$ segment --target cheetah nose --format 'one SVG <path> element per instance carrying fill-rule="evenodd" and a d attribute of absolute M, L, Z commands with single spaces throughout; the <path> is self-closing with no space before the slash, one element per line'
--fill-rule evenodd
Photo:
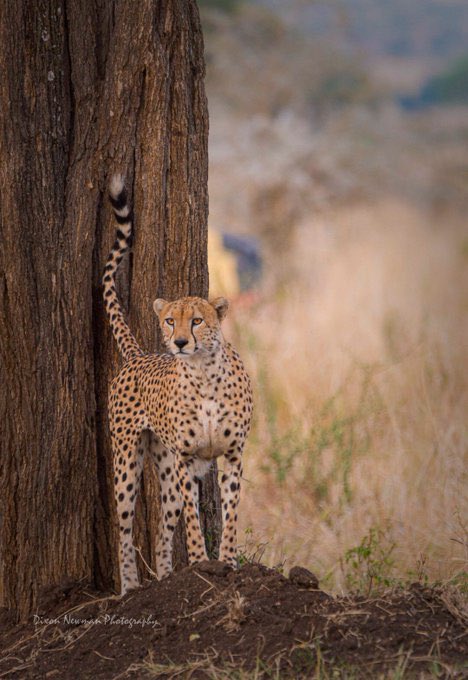
<path fill-rule="evenodd" d="M 182 349 L 188 344 L 188 340 L 184 338 L 181 338 L 174 341 L 175 345 L 180 349 Z"/>

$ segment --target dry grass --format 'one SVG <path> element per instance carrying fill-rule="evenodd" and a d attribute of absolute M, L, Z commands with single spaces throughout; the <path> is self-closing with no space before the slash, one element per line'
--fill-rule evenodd
<path fill-rule="evenodd" d="M 408 116 L 395 102 L 394 95 L 401 92 L 401 82 L 388 90 L 369 61 L 342 62 L 339 44 L 322 45 L 306 37 L 300 42 L 277 17 L 272 24 L 264 14 L 244 7 L 229 17 L 212 17 L 212 30 L 206 30 L 210 111 L 210 221 L 213 228 L 260 237 L 267 258 L 261 304 L 249 311 L 239 310 L 230 329 L 232 339 L 247 360 L 256 385 L 256 421 L 247 452 L 240 520 L 246 535 L 246 554 L 264 552 L 267 563 L 305 564 L 339 588 L 349 582 L 347 551 L 360 546 L 364 553 L 368 536 L 386 577 L 413 574 L 418 578 L 447 579 L 466 569 L 468 553 L 468 520 L 466 471 L 468 238 L 466 234 L 467 184 L 468 133 L 466 109 L 441 107 Z M 364 75 L 344 103 L 326 106 L 320 86 L 332 73 Z"/>
<path fill-rule="evenodd" d="M 363 680 L 363 678 L 371 678 L 377 680 L 402 680 L 407 677 L 416 677 L 414 673 L 407 675 L 406 671 L 410 662 L 426 662 L 429 666 L 429 670 L 419 672 L 417 677 L 423 679 L 438 678 L 444 673 L 444 677 L 456 677 L 458 669 L 443 663 L 435 657 L 421 657 L 403 651 L 388 660 L 392 670 L 376 671 L 370 662 L 365 669 L 359 666 L 345 665 L 331 666 L 325 662 L 319 644 L 304 643 L 296 646 L 291 652 L 278 655 L 267 663 L 257 656 L 255 668 L 248 670 L 233 662 L 224 662 L 217 659 L 215 653 L 205 655 L 198 660 L 179 664 L 168 663 L 164 664 L 155 663 L 150 654 L 148 659 L 142 663 L 132 664 L 125 672 L 114 677 L 113 680 L 135 677 L 160 678 L 167 680 L 198 678 L 205 680 L 278 680 L 305 678 L 309 680 Z M 298 656 L 302 663 L 309 666 L 308 670 L 297 671 L 294 666 L 294 655 Z M 383 658 L 378 658 L 375 663 L 381 663 Z"/>
<path fill-rule="evenodd" d="M 239 629 L 241 624 L 246 620 L 246 614 L 245 609 L 247 600 L 236 591 L 230 595 L 225 604 L 227 611 L 225 615 L 217 622 L 217 625 L 222 625 L 228 633 Z"/>
<path fill-rule="evenodd" d="M 434 216 L 400 199 L 342 209 L 302 224 L 287 260 L 289 278 L 280 291 L 266 292 L 258 308 L 238 313 L 230 335 L 248 362 L 256 387 L 256 421 L 245 458 L 245 479 L 240 520 L 251 550 L 257 542 L 268 541 L 264 559 L 271 565 L 284 561 L 306 565 L 338 587 L 345 585 L 343 556 L 374 527 L 384 550 L 394 545 L 389 573 L 402 577 L 419 566 L 419 578 L 450 579 L 465 568 L 468 554 L 466 454 L 467 282 L 467 256 L 461 228 L 454 220 L 441 223 Z"/>

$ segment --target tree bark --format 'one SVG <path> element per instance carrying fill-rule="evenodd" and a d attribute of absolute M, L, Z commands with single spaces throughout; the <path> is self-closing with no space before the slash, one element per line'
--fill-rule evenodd
<path fill-rule="evenodd" d="M 129 311 L 129 324 L 143 348 L 153 351 L 159 344 L 151 302 L 157 297 L 175 298 L 188 294 L 206 296 L 208 289 L 207 258 L 207 148 L 208 118 L 204 87 L 203 42 L 195 0 L 58 0 L 3 2 L 0 12 L 1 51 L 0 176 L 2 181 L 0 274 L 1 366 L 3 385 L 0 395 L 2 462 L 0 485 L 2 500 L 0 591 L 2 602 L 26 618 L 34 606 L 41 586 L 68 578 L 84 579 L 104 588 L 117 586 L 117 551 L 107 411 L 107 385 L 121 362 L 103 310 L 100 285 L 102 269 L 114 237 L 114 226 L 106 198 L 108 180 L 115 171 L 125 172 L 135 211 L 133 254 L 122 269 L 119 282 L 122 303 Z M 152 468 L 146 466 L 138 516 L 136 541 L 148 563 L 154 565 L 159 492 Z M 220 534 L 214 472 L 203 490 L 204 523 L 210 535 Z M 176 559 L 185 561 L 180 533 L 176 543 Z"/>

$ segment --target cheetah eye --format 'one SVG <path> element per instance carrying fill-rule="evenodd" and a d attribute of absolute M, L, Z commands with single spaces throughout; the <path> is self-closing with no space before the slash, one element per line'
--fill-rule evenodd
<path fill-rule="evenodd" d="M 192 324 L 196 326 L 200 325 L 202 323 L 203 319 L 197 317 L 192 320 Z"/>
<path fill-rule="evenodd" d="M 171 318 L 166 318 L 165 321 L 169 326 L 174 326 L 174 319 L 170 317 Z"/>

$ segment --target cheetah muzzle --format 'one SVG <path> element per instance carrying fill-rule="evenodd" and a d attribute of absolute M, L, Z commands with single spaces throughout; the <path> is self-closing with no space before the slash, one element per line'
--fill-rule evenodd
<path fill-rule="evenodd" d="M 242 466 L 242 452 L 249 429 L 252 411 L 252 398 L 249 378 L 237 353 L 223 338 L 220 324 L 228 309 L 228 302 L 223 297 L 209 301 L 196 297 L 186 297 L 171 302 L 161 299 L 154 300 L 153 308 L 158 318 L 168 354 L 146 353 L 141 349 L 126 323 L 115 287 L 115 275 L 124 255 L 129 250 L 132 231 L 132 216 L 123 179 L 115 175 L 110 186 L 110 198 L 118 226 L 115 242 L 107 260 L 103 280 L 105 306 L 114 335 L 125 363 L 111 384 L 109 396 L 109 420 L 113 454 L 115 494 L 119 524 L 119 559 L 122 594 L 139 585 L 132 534 L 135 503 L 139 488 L 144 456 L 150 456 L 156 465 L 160 483 L 161 512 L 156 561 L 157 576 L 161 579 L 172 571 L 172 536 L 182 511 L 185 519 L 188 552 L 190 564 L 207 559 L 199 518 L 198 479 L 202 478 L 216 457 L 224 456 L 224 472 L 221 479 L 221 490 L 223 526 L 219 559 L 232 565 L 236 563 L 236 528 Z"/>

